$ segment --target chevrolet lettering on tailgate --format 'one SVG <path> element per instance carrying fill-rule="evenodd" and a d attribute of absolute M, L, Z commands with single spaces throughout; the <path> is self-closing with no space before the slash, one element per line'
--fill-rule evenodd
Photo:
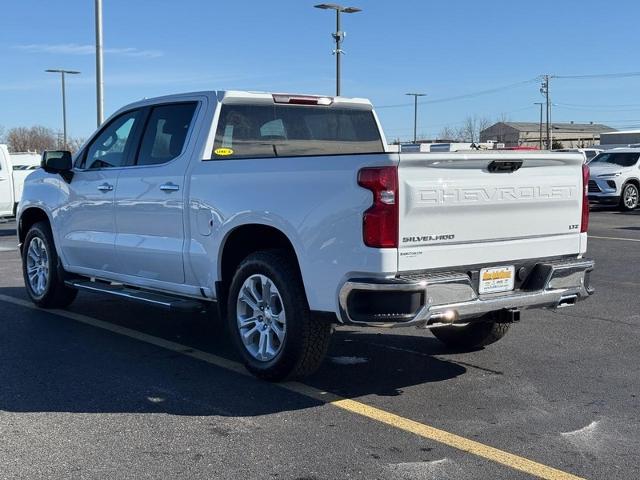
<path fill-rule="evenodd" d="M 422 189 L 418 191 L 419 203 L 436 205 L 441 204 L 470 203 L 483 202 L 518 201 L 522 201 L 538 199 L 545 200 L 570 199 L 575 196 L 576 188 L 572 185 L 560 185 L 556 186 L 515 186 L 460 188 L 442 188 Z"/>

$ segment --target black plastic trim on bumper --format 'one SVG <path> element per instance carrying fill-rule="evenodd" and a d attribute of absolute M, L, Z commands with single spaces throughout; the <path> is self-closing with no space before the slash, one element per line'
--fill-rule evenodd
<path fill-rule="evenodd" d="M 348 324 L 381 327 L 416 326 L 430 328 L 454 323 L 467 323 L 473 319 L 488 313 L 505 310 L 513 311 L 534 308 L 558 308 L 572 305 L 592 294 L 593 290 L 590 286 L 590 273 L 594 267 L 594 261 L 589 259 L 563 259 L 537 263 L 518 290 L 501 293 L 479 295 L 473 285 L 469 274 L 461 272 L 425 272 L 421 279 L 414 273 L 409 280 L 401 277 L 382 279 L 351 279 L 342 286 L 339 297 L 341 321 Z M 362 311 L 354 312 L 349 301 L 349 296 L 362 291 L 384 298 L 389 292 L 409 292 L 422 294 L 423 302 L 416 311 L 397 312 L 403 318 L 386 317 L 382 315 L 363 315 Z"/>
<path fill-rule="evenodd" d="M 617 196 L 605 195 L 588 195 L 588 201 L 591 203 L 603 204 L 612 205 L 616 205 L 620 203 L 621 197 L 616 195 Z"/>

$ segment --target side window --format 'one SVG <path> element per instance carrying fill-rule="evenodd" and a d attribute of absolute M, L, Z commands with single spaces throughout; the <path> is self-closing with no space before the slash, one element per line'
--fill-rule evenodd
<path fill-rule="evenodd" d="M 140 151 L 137 160 L 137 165 L 150 165 L 166 163 L 180 155 L 183 149 L 188 131 L 192 121 L 197 104 L 193 102 L 188 103 L 172 104 L 154 107 L 150 114 L 142 140 Z"/>
<path fill-rule="evenodd" d="M 140 110 L 128 112 L 117 118 L 104 128 L 88 147 L 85 159 L 82 163 L 82 168 L 92 169 L 101 168 L 110 168 L 124 166 L 126 162 L 125 154 L 132 139 L 132 132 L 140 117 Z"/>

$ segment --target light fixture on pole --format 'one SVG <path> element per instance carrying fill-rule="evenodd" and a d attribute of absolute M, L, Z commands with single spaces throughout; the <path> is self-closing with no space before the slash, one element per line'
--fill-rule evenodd
<path fill-rule="evenodd" d="M 63 148 L 66 148 L 67 144 L 67 130 L 66 107 L 66 99 L 65 76 L 67 74 L 73 75 L 78 74 L 82 72 L 69 70 L 59 69 L 48 69 L 44 72 L 53 73 L 61 73 L 62 97 L 63 125 Z"/>
<path fill-rule="evenodd" d="M 341 67 L 340 57 L 344 53 L 341 48 L 341 45 L 346 33 L 341 30 L 340 13 L 354 13 L 362 11 L 361 9 L 354 7 L 346 7 L 335 4 L 318 4 L 313 7 L 326 10 L 335 10 L 336 14 L 336 32 L 332 34 L 336 44 L 334 52 L 336 56 L 336 95 L 340 97 L 341 91 L 340 81 Z"/>
<path fill-rule="evenodd" d="M 422 97 L 427 95 L 423 93 L 406 93 L 407 96 L 413 96 L 414 98 L 414 116 L 413 143 L 416 144 L 417 142 L 417 123 L 418 97 Z"/>

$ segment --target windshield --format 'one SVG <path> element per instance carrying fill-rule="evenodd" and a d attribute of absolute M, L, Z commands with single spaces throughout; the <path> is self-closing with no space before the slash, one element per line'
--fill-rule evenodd
<path fill-rule="evenodd" d="M 600 163 L 606 163 L 618 165 L 624 167 L 629 167 L 634 165 L 638 160 L 640 153 L 630 152 L 621 152 L 619 153 L 602 153 L 593 158 L 593 160 L 589 163 L 593 164 Z"/>

